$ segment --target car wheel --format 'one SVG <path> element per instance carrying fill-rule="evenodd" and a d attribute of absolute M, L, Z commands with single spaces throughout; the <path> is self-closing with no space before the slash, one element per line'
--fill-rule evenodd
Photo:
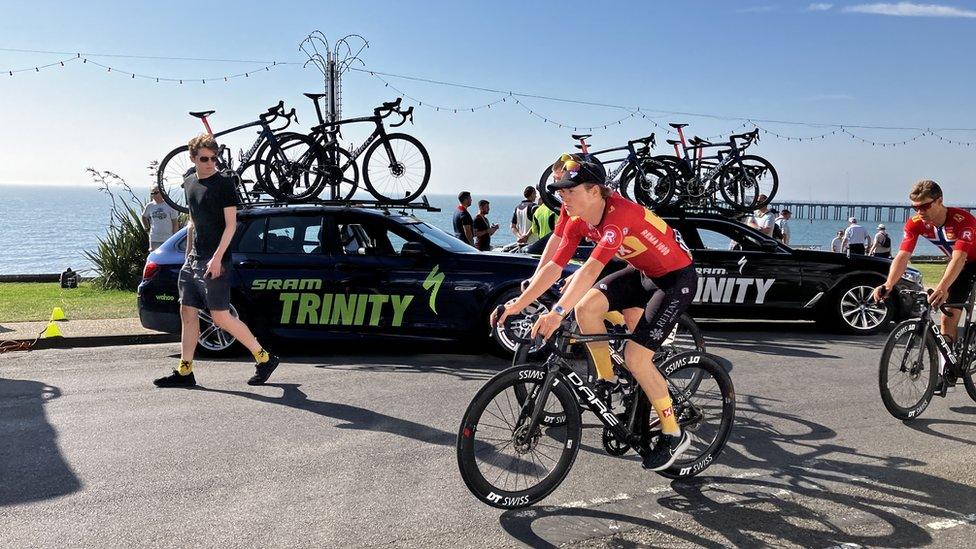
<path fill-rule="evenodd" d="M 501 356 L 510 357 L 515 353 L 520 338 L 527 339 L 532 325 L 537 317 L 549 311 L 548 305 L 537 299 L 518 315 L 511 315 L 500 329 L 491 331 L 491 341 L 494 351 Z M 501 294 L 495 301 L 489 311 L 493 311 L 498 305 L 503 305 L 519 296 L 520 292 L 518 288 L 514 288 Z M 539 349 L 533 349 L 529 350 L 530 355 Z"/>
<path fill-rule="evenodd" d="M 884 328 L 894 318 L 895 310 L 894 306 L 888 302 L 877 303 L 871 300 L 871 294 L 875 286 L 869 281 L 861 280 L 842 283 L 833 294 L 822 320 L 826 326 L 850 334 L 872 334 Z"/>
<path fill-rule="evenodd" d="M 198 314 L 200 321 L 200 334 L 198 338 L 197 350 L 203 354 L 213 356 L 229 356 L 237 354 L 240 350 L 240 346 L 236 345 L 236 338 L 216 325 L 210 315 L 210 311 L 201 309 Z M 239 314 L 236 308 L 232 304 L 229 310 L 233 317 L 239 318 Z"/>

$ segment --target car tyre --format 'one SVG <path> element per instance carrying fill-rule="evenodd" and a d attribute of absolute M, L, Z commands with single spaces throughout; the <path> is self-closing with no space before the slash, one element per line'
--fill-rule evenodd
<path fill-rule="evenodd" d="M 237 342 L 236 338 L 215 325 L 210 316 L 209 311 L 200 309 L 198 316 L 200 320 L 200 333 L 197 344 L 197 352 L 203 356 L 220 357 L 227 357 L 240 355 L 243 351 L 243 346 Z M 229 312 L 236 318 L 241 318 L 238 310 L 231 303 Z"/>
<path fill-rule="evenodd" d="M 825 305 L 825 309 L 822 313 L 820 320 L 821 325 L 829 329 L 848 334 L 866 335 L 873 334 L 887 327 L 895 317 L 895 305 L 889 301 L 881 303 L 875 303 L 870 299 L 871 293 L 877 284 L 869 280 L 862 279 L 844 281 L 839 284 L 831 294 Z"/>

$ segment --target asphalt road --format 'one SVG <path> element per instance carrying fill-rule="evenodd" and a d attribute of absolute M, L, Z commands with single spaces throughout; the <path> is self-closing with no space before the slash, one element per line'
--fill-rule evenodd
<path fill-rule="evenodd" d="M 739 410 L 729 447 L 704 474 L 689 482 L 674 482 L 641 469 L 632 455 L 617 459 L 602 453 L 596 419 L 588 416 L 582 449 L 568 480 L 538 507 L 505 513 L 484 506 L 468 493 L 457 472 L 454 445 L 459 419 L 475 391 L 507 363 L 486 355 L 416 353 L 401 356 L 361 350 L 354 354 L 289 357 L 264 388 L 245 385 L 252 366 L 244 361 L 199 361 L 197 390 L 155 389 L 149 381 L 175 364 L 176 344 L 15 353 L 0 356 L 0 545 L 7 547 L 249 546 L 254 547 L 364 546 L 469 547 L 576 545 L 627 547 L 643 544 L 658 546 L 971 546 L 976 532 L 976 405 L 961 387 L 931 405 L 922 418 L 906 426 L 890 417 L 879 401 L 876 372 L 882 337 L 847 338 L 819 333 L 805 324 L 723 323 L 704 326 L 710 350 L 731 362 Z"/>

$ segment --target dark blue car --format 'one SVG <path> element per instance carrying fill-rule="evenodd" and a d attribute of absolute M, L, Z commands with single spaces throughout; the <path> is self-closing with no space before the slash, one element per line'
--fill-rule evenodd
<path fill-rule="evenodd" d="M 508 254 L 480 252 L 411 215 L 367 208 L 328 206 L 298 206 L 242 210 L 232 247 L 231 285 L 233 313 L 243 318 L 259 337 L 311 340 L 331 339 L 392 341 L 401 340 L 477 340 L 489 337 L 488 317 L 492 308 L 517 296 L 520 282 L 533 274 L 538 258 Z M 139 315 L 145 328 L 172 333 L 180 333 L 177 277 L 185 255 L 186 233 L 183 229 L 149 256 L 138 292 Z M 214 326 L 205 310 L 201 312 L 200 348 L 217 353 L 232 350 L 234 338 Z M 510 352 L 515 344 L 503 334 L 490 339 L 499 352 Z"/>

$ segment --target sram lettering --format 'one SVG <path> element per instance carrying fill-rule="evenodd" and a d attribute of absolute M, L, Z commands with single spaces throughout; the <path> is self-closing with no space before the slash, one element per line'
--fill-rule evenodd
<path fill-rule="evenodd" d="M 318 290 L 322 288 L 322 279 L 256 279 L 252 281 L 251 290 Z"/>

